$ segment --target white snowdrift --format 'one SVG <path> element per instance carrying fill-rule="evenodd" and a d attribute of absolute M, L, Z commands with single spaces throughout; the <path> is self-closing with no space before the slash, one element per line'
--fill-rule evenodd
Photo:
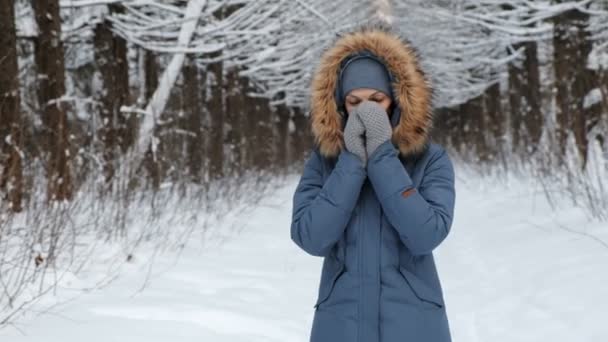
<path fill-rule="evenodd" d="M 218 229 L 207 238 L 205 245 L 193 240 L 177 259 L 167 254 L 157 257 L 145 289 L 140 291 L 149 270 L 142 261 L 125 265 L 121 277 L 104 289 L 83 295 L 40 316 L 0 331 L 0 340 L 4 342 L 41 341 L 49 342 L 166 341 L 253 342 L 258 341 L 307 342 L 322 259 L 305 254 L 290 241 L 289 231 L 291 200 L 297 177 L 293 177 L 288 186 L 278 189 L 278 194 L 262 202 L 257 210 L 229 218 L 230 224 L 239 229 Z M 581 211 L 566 205 L 552 212 L 534 182 L 501 182 L 494 184 L 479 182 L 480 178 L 457 171 L 457 209 L 451 233 L 435 253 L 454 341 L 473 342 L 608 341 L 608 228 L 605 223 L 588 222 Z"/>

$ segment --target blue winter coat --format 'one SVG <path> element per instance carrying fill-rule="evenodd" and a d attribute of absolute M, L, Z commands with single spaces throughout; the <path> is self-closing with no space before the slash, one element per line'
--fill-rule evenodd
<path fill-rule="evenodd" d="M 317 145 L 308 158 L 294 194 L 291 239 L 307 253 L 324 258 L 310 338 L 310 342 L 447 342 L 451 341 L 445 303 L 432 252 L 448 236 L 453 218 L 455 195 L 453 166 L 447 153 L 441 146 L 427 139 L 432 117 L 428 107 L 430 91 L 412 51 L 410 47 L 390 31 L 366 28 L 344 36 L 324 56 L 313 83 L 312 120 Z M 369 158 L 365 167 L 357 156 L 344 149 L 341 137 L 344 121 L 335 106 L 327 106 L 333 99 L 336 81 L 326 80 L 339 72 L 340 61 L 364 48 L 383 59 L 397 81 L 396 90 L 400 103 L 417 103 L 420 107 L 398 108 L 393 114 L 393 138 L 381 145 Z M 399 66 L 390 62 L 418 67 L 419 83 L 410 75 L 407 92 L 398 85 L 405 79 Z M 379 46 L 396 46 L 392 56 L 385 56 Z M 420 126 L 424 132 L 421 139 L 413 139 Z"/>

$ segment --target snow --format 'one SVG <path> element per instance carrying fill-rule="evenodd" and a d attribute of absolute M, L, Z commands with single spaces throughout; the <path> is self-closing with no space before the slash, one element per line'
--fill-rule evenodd
<path fill-rule="evenodd" d="M 591 107 L 602 102 L 602 100 L 603 96 L 600 88 L 594 88 L 585 96 L 583 106 L 586 109 Z"/>
<path fill-rule="evenodd" d="M 290 239 L 289 229 L 292 196 L 298 179 L 294 174 L 276 193 L 264 199 L 255 210 L 230 216 L 223 229 L 219 227 L 202 242 L 193 238 L 179 254 L 167 253 L 156 255 L 151 270 L 141 254 L 135 255 L 135 262 L 122 265 L 119 278 L 101 289 L 81 294 L 34 318 L 24 318 L 16 325 L 0 330 L 0 340 L 4 342 L 139 341 L 209 341 L 218 342 L 283 341 L 308 342 L 322 259 L 304 253 Z M 583 212 L 563 201 L 554 212 L 544 198 L 541 187 L 532 180 L 518 180 L 513 176 L 503 181 L 478 177 L 457 167 L 457 194 L 455 219 L 449 236 L 435 252 L 454 342 L 608 341 L 608 271 L 608 224 L 587 220 Z M 76 284 L 87 279 L 72 279 Z M 71 292 L 67 287 L 59 292 Z"/>

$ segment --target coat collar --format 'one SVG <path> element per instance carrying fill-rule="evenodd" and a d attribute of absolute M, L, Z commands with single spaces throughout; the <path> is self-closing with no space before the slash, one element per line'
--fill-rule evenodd
<path fill-rule="evenodd" d="M 395 115 L 397 120 L 393 124 L 392 142 L 398 147 L 401 156 L 405 157 L 421 153 L 428 147 L 430 134 L 433 124 L 431 102 L 433 90 L 420 66 L 418 53 L 408 40 L 400 37 L 388 27 L 376 24 L 361 26 L 350 32 L 340 35 L 324 53 L 312 79 L 310 104 L 312 132 L 317 146 L 321 154 L 326 157 L 336 157 L 344 146 L 343 132 L 344 118 L 337 105 L 337 94 L 338 78 L 344 61 L 356 54 L 371 53 L 385 63 L 391 75 L 393 91 L 397 103 Z"/>

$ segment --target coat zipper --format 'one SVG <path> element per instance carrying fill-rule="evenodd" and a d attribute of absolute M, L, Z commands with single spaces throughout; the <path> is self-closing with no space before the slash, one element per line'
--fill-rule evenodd
<path fill-rule="evenodd" d="M 364 211 L 365 193 L 366 192 L 362 191 L 362 196 L 358 214 L 356 219 L 357 229 L 357 244 L 359 244 L 357 259 L 358 259 L 358 266 L 359 288 L 359 295 L 357 315 L 357 322 L 361 323 L 361 318 L 363 294 L 363 284 L 362 253 L 363 246 L 362 235 L 362 231 L 361 216 Z M 357 324 L 357 341 L 359 341 L 359 336 L 361 336 L 361 326 L 364 324 Z M 365 189 L 365 181 L 364 183 L 363 189 Z"/>
<path fill-rule="evenodd" d="M 382 291 L 381 279 L 382 263 L 381 258 L 382 236 L 382 232 L 383 228 L 382 224 L 383 222 L 382 217 L 383 219 L 383 214 L 381 206 L 380 207 L 380 216 L 379 229 L 378 254 L 378 270 L 377 274 L 378 294 L 378 324 L 380 324 L 380 317 L 381 307 L 380 309 L 381 301 L 381 289 Z"/>

